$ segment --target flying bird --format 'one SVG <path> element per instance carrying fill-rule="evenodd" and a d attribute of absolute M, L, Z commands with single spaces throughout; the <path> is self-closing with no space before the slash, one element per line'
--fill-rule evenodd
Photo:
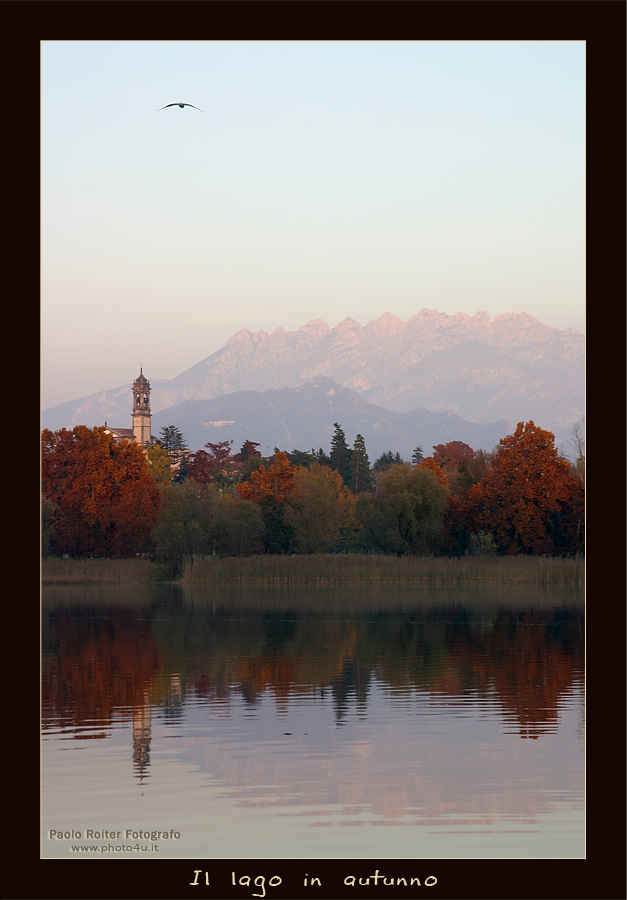
<path fill-rule="evenodd" d="M 179 103 L 171 103 L 159 109 L 164 109 L 170 107 L 179 106 L 177 107 L 184 108 L 185 106 L 189 106 L 198 110 L 204 113 L 205 111 L 199 109 L 191 104 L 187 103 L 183 103 L 177 102 Z"/>

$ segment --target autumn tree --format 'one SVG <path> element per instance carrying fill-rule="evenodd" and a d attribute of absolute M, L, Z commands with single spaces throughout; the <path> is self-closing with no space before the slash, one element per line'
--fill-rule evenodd
<path fill-rule="evenodd" d="M 473 457 L 466 457 L 457 465 L 457 476 L 454 484 L 451 485 L 453 493 L 459 493 L 465 491 L 469 491 L 472 486 L 485 478 L 489 472 L 496 453 L 491 451 L 489 452 L 479 449 Z"/>
<path fill-rule="evenodd" d="M 412 468 L 409 463 L 391 465 L 387 471 L 380 474 L 378 482 L 378 496 L 363 494 L 356 499 L 355 512 L 365 546 L 378 551 L 398 555 L 428 553 L 435 536 L 439 533 L 448 495 L 447 489 L 430 469 L 419 466 Z"/>
<path fill-rule="evenodd" d="M 258 470 L 251 472 L 249 480 L 236 484 L 236 491 L 242 500 L 248 500 L 260 506 L 264 522 L 264 546 L 267 553 L 285 553 L 291 551 L 293 536 L 293 529 L 286 517 L 285 511 L 286 501 L 293 497 L 296 491 L 295 476 L 297 469 L 290 461 L 288 455 L 283 450 L 275 453 L 273 464 L 266 466 L 262 464 Z"/>
<path fill-rule="evenodd" d="M 159 487 L 170 482 L 172 464 L 170 456 L 162 446 L 158 444 L 154 446 L 146 448 L 146 459 L 149 472 Z"/>
<path fill-rule="evenodd" d="M 473 482 L 468 475 L 468 464 L 474 460 L 476 455 L 474 450 L 466 443 L 457 440 L 433 446 L 433 455 L 430 459 L 433 464 L 437 465 L 446 477 L 452 493 L 456 495 L 462 491 L 467 490 Z"/>
<path fill-rule="evenodd" d="M 187 467 L 188 477 L 201 484 L 217 483 L 223 485 L 231 481 L 233 472 L 230 463 L 234 460 L 230 450 L 233 440 L 214 443 L 208 442 L 204 445 L 206 449 L 197 451 L 190 456 Z"/>
<path fill-rule="evenodd" d="M 571 469 L 569 494 L 566 500 L 560 501 L 558 509 L 552 513 L 548 530 L 556 555 L 581 556 L 585 553 L 585 489 L 584 484 L 578 472 Z"/>
<path fill-rule="evenodd" d="M 260 445 L 259 443 L 246 439 L 235 458 L 238 461 L 246 461 L 252 458 L 261 457 L 261 452 L 257 449 Z"/>
<path fill-rule="evenodd" d="M 450 488 L 449 480 L 445 473 L 443 472 L 441 467 L 437 464 L 433 458 L 426 458 L 421 461 L 417 467 L 417 468 L 430 471 L 439 483 L 446 488 Z"/>
<path fill-rule="evenodd" d="M 294 477 L 297 469 L 290 461 L 288 455 L 283 450 L 275 454 L 274 463 L 268 466 L 261 465 L 259 469 L 251 473 L 249 481 L 240 483 L 236 487 L 237 492 L 242 499 L 246 499 L 259 504 L 262 499 L 269 497 L 280 503 L 289 498 L 296 489 Z"/>
<path fill-rule="evenodd" d="M 475 452 L 470 446 L 461 441 L 454 441 L 443 444 L 438 444 L 433 447 L 434 452 L 432 458 L 441 469 L 451 463 L 456 466 L 465 459 L 474 458 Z"/>
<path fill-rule="evenodd" d="M 295 475 L 295 491 L 286 507 L 285 516 L 293 531 L 294 546 L 295 552 L 306 553 L 329 552 L 337 547 L 350 522 L 354 499 L 337 472 L 318 463 L 313 463 L 307 467 L 300 467 Z"/>
<path fill-rule="evenodd" d="M 469 493 L 476 528 L 493 534 L 500 551 L 510 554 L 552 554 L 556 549 L 550 534 L 552 523 L 568 503 L 572 493 L 573 481 L 568 462 L 561 457 L 554 445 L 554 435 L 530 422 L 519 422 L 514 433 L 500 440 L 492 466 L 486 478 L 472 487 Z"/>
<path fill-rule="evenodd" d="M 149 472 L 143 447 L 134 442 L 116 443 L 103 426 L 90 429 L 85 426 L 77 426 L 71 431 L 64 429 L 53 432 L 47 429 L 42 432 L 41 482 L 43 494 L 57 506 L 58 510 L 50 524 L 55 537 L 51 542 L 51 552 L 80 557 L 96 555 L 122 557 L 146 551 L 150 544 L 150 533 L 159 508 L 159 490 Z"/>
<path fill-rule="evenodd" d="M 49 556 L 54 539 L 54 521 L 59 516 L 59 506 L 42 493 L 41 500 L 41 554 L 44 559 Z"/>

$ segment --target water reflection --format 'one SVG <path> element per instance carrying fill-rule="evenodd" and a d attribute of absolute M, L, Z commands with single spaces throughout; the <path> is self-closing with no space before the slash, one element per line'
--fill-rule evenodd
<path fill-rule="evenodd" d="M 271 699 L 275 718 L 331 704 L 335 728 L 345 726 L 352 711 L 362 723 L 380 714 L 378 703 L 405 715 L 419 697 L 422 709 L 458 711 L 474 716 L 499 714 L 502 733 L 533 740 L 559 730 L 561 704 L 583 685 L 584 649 L 584 613 L 580 598 L 574 593 L 525 592 L 525 606 L 516 591 L 451 596 L 403 591 L 314 591 L 288 595 L 275 592 L 152 592 L 112 595 L 109 590 L 77 591 L 65 588 L 44 593 L 42 694 L 44 734 L 84 740 L 110 738 L 113 719 L 132 722 L 133 775 L 143 781 L 149 775 L 155 713 L 170 727 L 190 712 L 204 707 L 212 720 L 234 717 L 237 709 L 256 711 Z"/>

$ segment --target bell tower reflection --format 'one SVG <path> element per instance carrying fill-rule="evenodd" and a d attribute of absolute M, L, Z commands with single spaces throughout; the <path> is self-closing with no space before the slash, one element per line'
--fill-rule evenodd
<path fill-rule="evenodd" d="M 147 770 L 150 764 L 151 720 L 151 702 L 146 692 L 142 705 L 133 706 L 133 751 L 134 773 L 141 781 L 148 775 Z"/>
<path fill-rule="evenodd" d="M 152 700 L 156 701 L 165 713 L 164 721 L 173 720 L 180 717 L 183 700 L 183 689 L 180 674 L 175 672 L 169 676 L 169 680 L 161 681 L 161 689 L 155 689 L 155 682 L 151 683 L 151 687 L 144 691 L 142 703 L 133 704 L 132 708 L 133 724 L 132 738 L 133 746 L 133 763 L 134 775 L 142 781 L 149 776 L 151 740 L 152 714 Z"/>

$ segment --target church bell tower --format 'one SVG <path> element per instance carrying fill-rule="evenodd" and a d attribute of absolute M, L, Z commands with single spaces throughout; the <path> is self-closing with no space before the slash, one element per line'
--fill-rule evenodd
<path fill-rule="evenodd" d="M 140 374 L 135 381 L 133 385 L 133 399 L 132 422 L 133 432 L 135 440 L 143 446 L 151 445 L 151 423 L 150 400 L 150 383 L 143 375 L 142 370 L 140 366 Z"/>

